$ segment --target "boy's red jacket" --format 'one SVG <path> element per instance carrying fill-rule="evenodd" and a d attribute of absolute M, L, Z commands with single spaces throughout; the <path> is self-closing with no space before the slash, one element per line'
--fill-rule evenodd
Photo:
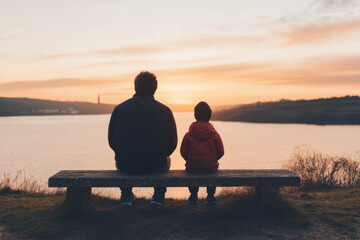
<path fill-rule="evenodd" d="M 214 128 L 212 124 L 207 122 L 202 121 L 198 121 L 191 124 L 189 131 L 185 135 L 182 142 L 180 152 L 181 150 L 181 155 L 186 161 L 186 170 L 190 172 L 206 173 L 209 172 L 216 172 L 219 166 L 218 161 L 224 154 L 224 150 L 222 141 L 220 136 Z"/>

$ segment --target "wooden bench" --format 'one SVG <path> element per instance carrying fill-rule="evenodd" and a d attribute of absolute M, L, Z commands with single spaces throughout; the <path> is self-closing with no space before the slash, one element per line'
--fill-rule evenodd
<path fill-rule="evenodd" d="M 48 187 L 67 187 L 65 205 L 73 209 L 77 209 L 81 210 L 88 207 L 90 202 L 92 187 L 155 187 L 153 186 L 162 187 L 213 186 L 225 187 L 244 186 L 252 186 L 256 187 L 256 196 L 262 201 L 273 200 L 279 198 L 279 187 L 284 186 L 300 186 L 300 178 L 289 170 L 220 170 L 215 173 L 197 174 L 193 173 L 189 173 L 183 170 L 171 170 L 165 173 L 160 173 L 145 175 L 131 175 L 122 173 L 112 170 L 103 170 L 101 171 L 87 170 L 80 171 L 76 170 L 65 170 L 61 171 L 49 178 Z"/>

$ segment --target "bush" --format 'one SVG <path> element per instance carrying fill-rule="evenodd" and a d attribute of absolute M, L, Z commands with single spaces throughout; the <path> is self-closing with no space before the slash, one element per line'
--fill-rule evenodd
<path fill-rule="evenodd" d="M 358 157 L 356 158 L 348 156 L 344 156 L 330 155 L 318 152 L 300 149 L 297 149 L 288 161 L 284 164 L 282 168 L 289 169 L 301 177 L 301 187 L 305 189 L 326 188 L 348 186 L 360 186 L 360 162 Z"/>

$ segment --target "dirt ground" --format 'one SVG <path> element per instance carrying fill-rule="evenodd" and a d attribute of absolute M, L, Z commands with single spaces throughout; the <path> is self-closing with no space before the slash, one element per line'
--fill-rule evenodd
<path fill-rule="evenodd" d="M 142 236 L 137 239 L 154 239 L 158 240 L 169 239 L 191 239 L 195 240 L 212 239 L 223 239 L 236 240 L 240 239 L 249 240 L 288 239 L 299 240 L 348 240 L 346 239 L 353 240 L 360 239 L 360 225 L 354 226 L 357 231 L 347 231 L 342 228 L 338 228 L 317 219 L 311 219 L 309 225 L 305 227 L 297 228 L 295 226 L 291 228 L 286 228 L 279 226 L 276 228 L 260 228 L 258 232 L 246 233 L 239 233 L 234 236 L 217 236 L 212 238 L 206 237 L 207 238 L 197 237 L 192 238 L 189 236 L 183 236 L 178 233 L 174 233 L 173 235 L 165 237 L 157 237 L 153 238 L 149 236 L 145 238 Z M 20 237 L 14 234 L 8 233 L 4 224 L 0 224 L 0 240 L 32 240 Z M 65 238 L 69 240 L 100 239 L 89 236 L 88 237 L 86 232 L 76 232 Z M 118 239 L 115 235 L 114 238 L 109 239 Z"/>

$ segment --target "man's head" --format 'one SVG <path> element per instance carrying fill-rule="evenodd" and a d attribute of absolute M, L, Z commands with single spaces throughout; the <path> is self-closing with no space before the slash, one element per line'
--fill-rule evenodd
<path fill-rule="evenodd" d="M 153 96 L 157 88 L 157 82 L 155 74 L 151 73 L 147 71 L 141 71 L 136 77 L 134 82 L 135 86 L 135 91 L 137 95 L 142 96 Z"/>
<path fill-rule="evenodd" d="M 212 111 L 210 107 L 206 102 L 202 101 L 203 102 L 199 102 L 195 107 L 194 111 L 195 119 L 198 121 L 202 121 L 209 122 L 210 119 L 212 114 Z"/>

